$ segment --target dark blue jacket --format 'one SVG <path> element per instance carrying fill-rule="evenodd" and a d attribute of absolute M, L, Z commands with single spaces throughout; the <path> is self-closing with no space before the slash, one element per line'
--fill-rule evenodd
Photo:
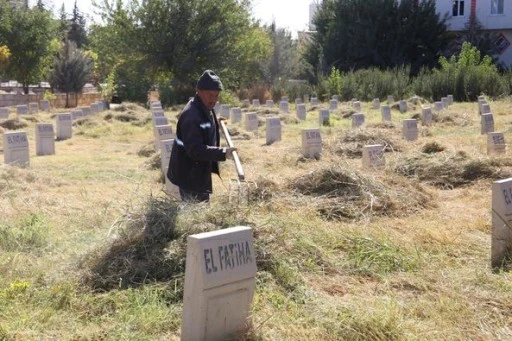
<path fill-rule="evenodd" d="M 197 94 L 185 107 L 179 117 L 176 132 L 176 137 L 173 146 L 170 159 L 167 176 L 172 183 L 185 190 L 203 193 L 212 193 L 212 183 L 211 174 L 212 172 L 220 175 L 218 161 L 226 161 L 226 152 L 225 148 L 220 148 L 220 140 L 219 129 L 216 115 L 214 110 L 209 111 L 202 103 Z"/>

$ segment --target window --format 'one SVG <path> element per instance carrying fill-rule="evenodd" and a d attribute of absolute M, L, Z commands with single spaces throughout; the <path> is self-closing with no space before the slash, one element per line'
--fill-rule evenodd
<path fill-rule="evenodd" d="M 491 0 L 491 14 L 504 14 L 504 0 Z"/>
<path fill-rule="evenodd" d="M 510 43 L 506 37 L 501 33 L 500 33 L 494 43 L 495 43 L 496 48 L 497 50 L 500 54 L 504 52 L 510 45 Z"/>
<path fill-rule="evenodd" d="M 452 16 L 464 16 L 464 2 L 466 1 L 453 0 L 453 3 Z"/>

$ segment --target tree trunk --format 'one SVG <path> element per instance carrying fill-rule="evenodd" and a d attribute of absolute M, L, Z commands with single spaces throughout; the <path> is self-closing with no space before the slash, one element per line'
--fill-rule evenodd
<path fill-rule="evenodd" d="M 66 92 L 66 102 L 65 107 L 68 108 L 69 108 L 69 92 Z"/>

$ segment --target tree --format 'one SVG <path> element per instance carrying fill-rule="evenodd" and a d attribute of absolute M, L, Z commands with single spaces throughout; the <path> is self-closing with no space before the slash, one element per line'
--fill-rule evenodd
<path fill-rule="evenodd" d="M 441 19 L 435 11 L 435 0 L 403 0 L 399 2 L 395 0 L 324 0 L 314 20 L 318 31 L 314 37 L 315 41 L 311 46 L 316 56 L 310 52 L 309 61 L 315 63 L 319 53 L 323 52 L 327 67 L 335 67 L 344 71 L 375 66 L 382 69 L 390 68 L 400 65 L 410 64 L 412 73 L 417 73 L 422 66 L 431 66 L 435 65 L 442 49 L 446 46 L 448 39 L 446 32 L 445 18 Z"/>
<path fill-rule="evenodd" d="M 84 48 L 88 46 L 89 42 L 87 34 L 86 25 L 86 21 L 83 15 L 79 10 L 77 6 L 77 1 L 75 0 L 72 18 L 71 18 L 69 26 L 68 39 L 75 42 L 78 48 Z"/>
<path fill-rule="evenodd" d="M 60 90 L 66 93 L 66 107 L 69 107 L 69 93 L 71 92 L 76 93 L 81 92 L 84 86 L 91 76 L 93 67 L 91 59 L 86 57 L 82 51 L 76 47 L 75 43 L 71 41 L 67 41 L 55 61 L 49 78 L 51 86 Z"/>
<path fill-rule="evenodd" d="M 28 87 L 29 85 L 40 81 L 43 77 L 45 57 L 51 54 L 49 41 L 51 42 L 55 32 L 55 28 L 54 21 L 48 11 L 42 11 L 38 9 L 14 9 L 4 1 L 0 1 L 0 45 L 4 45 L 8 47 L 11 53 L 10 61 L 6 71 L 7 75 L 21 82 L 25 93 L 28 93 Z"/>
<path fill-rule="evenodd" d="M 65 10 L 65 6 L 63 2 L 59 14 L 58 30 L 58 34 L 63 42 L 67 39 L 67 37 L 69 30 L 69 21 L 67 17 L 67 14 Z"/>

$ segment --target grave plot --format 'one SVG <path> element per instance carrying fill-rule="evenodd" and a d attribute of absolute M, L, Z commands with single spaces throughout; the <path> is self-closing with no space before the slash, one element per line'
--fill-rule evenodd
<path fill-rule="evenodd" d="M 345 133 L 337 137 L 329 144 L 328 149 L 334 154 L 340 156 L 352 158 L 357 158 L 362 157 L 362 150 L 365 145 L 373 145 L 378 144 L 383 145 L 385 152 L 398 152 L 403 150 L 403 142 L 399 139 L 398 132 L 393 133 L 393 132 L 372 128 L 345 131 Z"/>

